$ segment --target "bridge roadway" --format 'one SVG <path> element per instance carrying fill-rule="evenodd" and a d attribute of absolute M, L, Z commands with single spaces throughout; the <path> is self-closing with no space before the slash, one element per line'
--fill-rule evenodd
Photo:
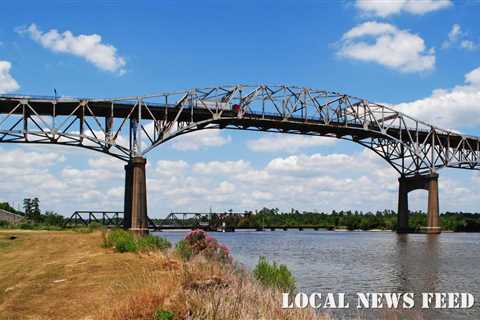
<path fill-rule="evenodd" d="M 180 135 L 203 129 L 235 129 L 322 136 L 350 140 L 372 150 L 390 164 L 399 174 L 398 220 L 399 232 L 408 232 L 408 193 L 413 190 L 424 189 L 428 191 L 428 225 L 425 231 L 439 234 L 438 170 L 445 167 L 476 170 L 480 170 L 480 138 L 461 134 L 436 127 L 397 111 L 390 107 L 377 104 L 359 98 L 338 93 L 299 87 L 261 85 L 257 86 L 235 85 L 161 93 L 157 95 L 109 99 L 87 99 L 0 95 L 0 143 L 21 143 L 58 144 L 81 147 L 105 153 L 128 162 L 125 168 L 125 227 L 142 234 L 148 228 L 147 213 L 145 155 L 157 146 Z"/>
<path fill-rule="evenodd" d="M 184 122 L 191 121 L 198 123 L 206 121 L 213 124 L 217 124 L 220 128 L 233 127 L 244 129 L 254 128 L 259 131 L 267 131 L 271 129 L 292 133 L 327 136 L 341 138 L 349 136 L 351 141 L 359 141 L 365 138 L 383 138 L 386 134 L 408 143 L 411 137 L 426 144 L 432 144 L 433 140 L 428 138 L 431 134 L 431 130 L 419 130 L 415 128 L 388 127 L 382 132 L 382 128 L 378 123 L 372 122 L 367 126 L 360 124 L 351 124 L 345 125 L 345 122 L 337 122 L 331 121 L 327 124 L 323 119 L 312 117 L 289 117 L 287 122 L 283 115 L 271 113 L 253 112 L 243 114 L 242 118 L 238 118 L 237 112 L 230 110 L 223 110 L 222 118 L 214 120 L 209 109 L 194 108 L 193 117 L 190 109 L 182 109 L 174 104 L 149 104 L 150 113 L 145 112 L 141 114 L 142 119 L 151 120 L 160 120 Z M 54 113 L 58 116 L 82 116 L 82 109 L 78 107 L 82 99 L 58 100 L 54 109 L 51 99 L 32 98 L 26 100 L 34 109 L 38 115 L 50 116 Z M 96 117 L 110 117 L 124 119 L 128 117 L 136 106 L 136 102 L 99 100 L 91 99 L 88 104 L 94 111 Z M 469 145 L 475 150 L 480 150 L 480 137 L 463 135 L 455 132 L 439 129 L 436 137 L 442 144 L 458 147 L 461 151 Z M 22 99 L 21 97 L 0 96 L 1 113 L 23 115 L 23 108 L 16 108 Z"/>

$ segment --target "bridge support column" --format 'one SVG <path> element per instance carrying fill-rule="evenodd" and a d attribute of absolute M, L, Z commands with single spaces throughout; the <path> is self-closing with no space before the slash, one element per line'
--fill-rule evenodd
<path fill-rule="evenodd" d="M 410 231 L 408 225 L 408 216 L 409 212 L 408 207 L 408 192 L 419 189 L 423 189 L 428 191 L 427 227 L 422 229 L 427 233 L 436 234 L 441 232 L 439 224 L 439 208 L 438 185 L 438 173 L 431 173 L 427 175 L 419 175 L 408 177 L 403 176 L 399 178 L 398 218 L 397 216 L 398 222 L 397 233 L 406 233 Z"/>
<path fill-rule="evenodd" d="M 135 233 L 141 235 L 149 234 L 148 233 L 147 202 L 146 183 L 146 175 L 145 171 L 146 163 L 146 159 L 142 157 L 133 157 L 125 167 L 125 185 L 124 208 L 124 228 L 130 230 Z"/>

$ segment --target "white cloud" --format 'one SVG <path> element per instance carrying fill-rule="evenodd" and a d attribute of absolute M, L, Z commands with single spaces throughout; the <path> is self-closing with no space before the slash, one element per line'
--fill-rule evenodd
<path fill-rule="evenodd" d="M 358 155 L 352 156 L 345 154 L 333 154 L 323 155 L 318 153 L 311 155 L 294 155 L 284 158 L 275 158 L 268 163 L 265 169 L 270 172 L 279 172 L 298 173 L 311 174 L 314 172 L 324 172 L 328 173 L 343 168 L 362 170 L 366 173 L 372 168 L 367 165 L 371 162 L 371 158 L 366 158 L 366 153 Z"/>
<path fill-rule="evenodd" d="M 101 156 L 103 157 L 90 158 L 88 161 L 89 166 L 94 169 L 100 169 L 104 170 L 117 171 L 122 170 L 125 164 L 125 162 L 119 159 L 111 157 Z"/>
<path fill-rule="evenodd" d="M 473 41 L 469 40 L 462 40 L 460 44 L 461 48 L 468 50 L 474 50 L 478 48 L 478 44 L 475 44 Z"/>
<path fill-rule="evenodd" d="M 188 163 L 182 160 L 158 160 L 155 167 L 155 171 L 157 174 L 165 176 L 165 175 L 172 176 L 177 176 L 184 173 L 187 168 L 189 167 Z"/>
<path fill-rule="evenodd" d="M 55 52 L 68 53 L 83 58 L 97 67 L 102 70 L 122 74 L 126 72 L 125 67 L 126 64 L 125 59 L 117 54 L 117 49 L 112 45 L 102 43 L 102 37 L 97 34 L 85 35 L 81 34 L 77 36 L 70 31 L 66 31 L 61 33 L 54 28 L 46 32 L 40 31 L 34 23 L 29 26 L 18 29 L 18 32 L 22 34 L 29 34 L 32 39 L 40 44 L 45 48 L 49 49 Z"/>
<path fill-rule="evenodd" d="M 411 33 L 405 30 L 401 30 L 393 25 L 386 23 L 381 23 L 374 21 L 369 21 L 361 24 L 353 28 L 344 34 L 340 42 L 338 53 L 341 57 L 367 62 L 374 62 L 389 68 L 403 72 L 417 72 L 430 70 L 434 69 L 435 63 L 435 53 L 433 48 L 428 49 L 420 36 Z"/>
<path fill-rule="evenodd" d="M 428 97 L 410 102 L 398 104 L 394 107 L 403 112 L 418 119 L 422 120 L 439 127 L 457 130 L 471 128 L 478 128 L 480 125 L 480 67 L 473 70 L 465 75 L 465 83 L 450 89 L 440 89 L 436 90 Z"/>
<path fill-rule="evenodd" d="M 188 163 L 182 160 L 163 160 L 151 161 L 152 166 L 147 171 L 149 213 L 151 217 L 163 217 L 171 211 L 208 211 L 211 206 L 214 211 L 223 211 L 231 208 L 237 211 L 252 210 L 267 206 L 288 210 L 293 207 L 302 210 L 314 210 L 325 211 L 346 209 L 373 210 L 388 208 L 395 209 L 397 205 L 398 175 L 388 164 L 368 149 L 350 154 L 338 153 L 329 155 L 321 154 L 308 155 L 298 154 L 274 158 L 266 164 L 256 166 L 243 159 L 236 161 L 219 161 Z M 76 162 L 65 161 L 60 154 L 31 152 L 9 147 L 1 150 L 0 167 L 3 177 L 0 183 L 1 201 L 15 201 L 19 204 L 24 197 L 39 196 L 43 210 L 56 210 L 68 216 L 76 210 L 122 210 L 123 202 L 124 173 L 122 167 L 111 162 L 107 156 L 99 156 L 91 159 L 81 154 L 75 155 Z M 477 210 L 477 190 L 480 185 L 480 178 L 467 171 L 456 170 L 450 177 L 443 169 L 440 173 L 440 200 L 442 210 Z M 426 208 L 426 193 L 412 193 L 410 206 L 412 210 Z M 212 174 L 215 168 L 220 174 Z"/>
<path fill-rule="evenodd" d="M 204 162 L 200 162 L 194 165 L 193 170 L 196 173 L 209 175 L 210 174 L 232 174 L 244 172 L 251 169 L 250 163 L 246 161 L 242 160 L 236 161 L 218 161 Z"/>
<path fill-rule="evenodd" d="M 448 48 L 454 43 L 458 41 L 462 35 L 462 33 L 460 25 L 456 24 L 455 23 L 452 27 L 451 31 L 448 34 L 448 38 L 442 45 L 442 47 L 443 49 Z"/>
<path fill-rule="evenodd" d="M 9 151 L 4 150 L 0 149 L 1 156 L 0 159 L 0 166 L 10 166 L 19 168 L 32 166 L 39 167 L 46 167 L 51 166 L 55 164 L 65 162 L 65 157 L 59 153 L 47 152 L 27 152 L 21 149 L 16 149 Z"/>
<path fill-rule="evenodd" d="M 336 139 L 324 137 L 294 135 L 278 134 L 247 141 L 247 146 L 250 150 L 258 152 L 269 152 L 284 151 L 289 153 L 293 153 L 305 148 L 322 146 L 335 145 Z"/>
<path fill-rule="evenodd" d="M 172 147 L 175 149 L 185 151 L 196 150 L 203 149 L 209 147 L 217 147 L 222 146 L 230 142 L 231 138 L 227 135 L 226 137 L 221 134 L 220 130 L 216 129 L 204 129 L 206 130 L 195 131 L 175 138 L 172 143 Z"/>
<path fill-rule="evenodd" d="M 356 7 L 363 13 L 369 15 L 374 15 L 382 17 L 398 14 L 404 12 L 416 15 L 422 15 L 434 11 L 446 8 L 452 5 L 451 0 L 395 0 L 391 1 L 379 0 L 356 0 Z"/>
<path fill-rule="evenodd" d="M 458 44 L 458 48 L 459 47 L 466 50 L 472 51 L 476 49 L 477 49 L 478 45 L 472 41 L 464 38 L 468 37 L 467 36 L 467 34 L 461 30 L 461 26 L 457 24 L 453 24 L 451 30 L 448 34 L 448 39 L 442 43 L 442 49 L 446 49 Z"/>
<path fill-rule="evenodd" d="M 479 86 L 480 88 L 480 67 L 477 68 L 471 71 L 465 75 L 465 81 L 470 85 L 475 86 Z"/>
<path fill-rule="evenodd" d="M 11 66 L 11 62 L 5 61 L 0 60 L 0 94 L 3 94 L 11 92 L 19 89 L 20 87 L 17 82 L 12 76 L 10 73 Z"/>

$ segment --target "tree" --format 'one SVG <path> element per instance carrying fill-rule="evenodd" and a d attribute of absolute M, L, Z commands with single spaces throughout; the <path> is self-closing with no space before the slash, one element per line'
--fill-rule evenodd
<path fill-rule="evenodd" d="M 22 212 L 19 212 L 12 207 L 10 205 L 8 202 L 1 202 L 0 205 L 0 209 L 2 209 L 9 212 L 17 214 L 19 214 Z"/>
<path fill-rule="evenodd" d="M 25 216 L 29 219 L 35 222 L 39 222 L 41 219 L 41 213 L 39 205 L 40 201 L 36 196 L 34 199 L 27 198 L 23 200 L 23 207 L 25 212 Z"/>
<path fill-rule="evenodd" d="M 23 207 L 25 214 L 26 217 L 30 219 L 31 219 L 32 207 L 31 199 L 27 198 L 26 197 L 23 201 Z"/>

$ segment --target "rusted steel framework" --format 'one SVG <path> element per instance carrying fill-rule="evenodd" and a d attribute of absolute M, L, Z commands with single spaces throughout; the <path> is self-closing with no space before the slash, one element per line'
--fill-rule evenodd
<path fill-rule="evenodd" d="M 191 226 L 198 225 L 202 223 L 207 223 L 207 224 L 211 221 L 213 213 L 205 213 L 183 212 L 171 212 L 166 218 L 160 221 L 161 226 Z"/>
<path fill-rule="evenodd" d="M 391 165 L 403 176 L 411 176 L 432 172 L 439 168 L 446 167 L 480 170 L 480 138 L 469 136 L 438 128 L 399 112 L 392 108 L 343 94 L 301 87 L 261 85 L 257 86 L 233 85 L 162 93 L 147 96 L 105 99 L 58 98 L 34 96 L 0 96 L 0 143 L 42 143 L 78 146 L 102 152 L 127 161 L 134 157 L 142 157 L 157 146 L 180 135 L 201 129 L 237 129 L 333 137 L 353 141 L 374 151 Z"/>
<path fill-rule="evenodd" d="M 119 211 L 76 211 L 64 222 L 64 226 L 72 226 L 83 225 L 87 226 L 92 222 L 99 223 L 106 226 L 118 226 L 122 225 L 123 221 L 123 212 Z"/>

